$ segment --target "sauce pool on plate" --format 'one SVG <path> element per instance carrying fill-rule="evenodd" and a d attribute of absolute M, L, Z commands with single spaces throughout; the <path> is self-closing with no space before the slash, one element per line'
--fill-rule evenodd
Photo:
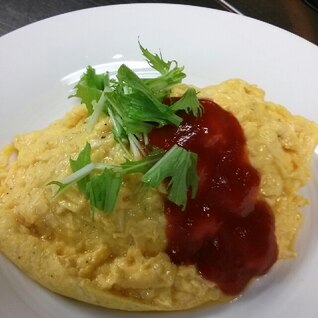
<path fill-rule="evenodd" d="M 170 257 L 171 261 L 178 265 L 187 265 L 194 264 L 203 277 L 216 283 L 224 293 L 235 295 L 240 293 L 252 278 L 266 273 L 277 259 L 278 249 L 275 234 L 275 220 L 272 210 L 266 202 L 258 199 L 260 180 L 258 172 L 251 165 L 248 158 L 244 133 L 238 121 L 231 113 L 226 111 L 210 100 L 202 99 L 203 113 L 201 117 L 196 117 L 182 113 L 183 121 L 179 127 L 167 126 L 153 130 L 150 135 L 150 143 L 154 146 L 167 150 L 176 144 L 188 150 L 198 154 L 198 163 L 197 170 L 199 178 L 198 193 L 194 199 L 189 198 L 185 210 L 170 202 L 165 200 L 165 212 L 167 220 L 167 244 L 166 251 Z"/>

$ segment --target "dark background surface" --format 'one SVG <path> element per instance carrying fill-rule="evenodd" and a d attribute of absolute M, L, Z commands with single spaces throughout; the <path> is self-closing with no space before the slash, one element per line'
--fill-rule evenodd
<path fill-rule="evenodd" d="M 318 0 L 225 0 L 190 1 L 185 0 L 181 1 L 124 1 L 90 0 L 11 0 L 0 0 L 0 36 L 26 25 L 49 17 L 68 12 L 97 6 L 130 3 L 171 3 L 193 5 L 200 6 L 234 12 L 255 18 L 283 28 L 300 36 L 318 45 L 318 12 L 306 3 L 318 4 Z"/>

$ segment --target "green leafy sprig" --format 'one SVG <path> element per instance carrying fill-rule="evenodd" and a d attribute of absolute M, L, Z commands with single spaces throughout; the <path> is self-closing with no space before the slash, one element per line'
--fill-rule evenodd
<path fill-rule="evenodd" d="M 119 67 L 116 78 L 111 80 L 108 73 L 100 74 L 96 74 L 94 67 L 88 66 L 85 72 L 78 83 L 75 87 L 76 91 L 72 97 L 77 97 L 86 105 L 89 116 L 87 123 L 88 132 L 92 130 L 102 113 L 106 113 L 110 118 L 112 125 L 112 130 L 115 140 L 121 145 L 125 152 L 127 157 L 131 159 L 141 159 L 145 154 L 144 145 L 148 139 L 148 134 L 152 129 L 170 124 L 177 126 L 182 122 L 182 118 L 176 113 L 181 109 L 187 112 L 192 112 L 196 117 L 201 111 L 201 105 L 193 88 L 189 88 L 180 101 L 174 106 L 168 106 L 163 103 L 163 98 L 168 95 L 172 86 L 181 82 L 186 75 L 183 71 L 184 67 L 179 67 L 176 61 L 164 61 L 161 55 L 152 54 L 139 43 L 140 48 L 143 55 L 148 63 L 152 68 L 160 73 L 159 77 L 151 78 L 141 78 L 132 70 L 124 64 Z"/>
<path fill-rule="evenodd" d="M 179 112 L 183 111 L 196 117 L 202 115 L 202 108 L 194 88 L 189 88 L 179 100 L 168 106 L 162 102 L 164 97 L 168 95 L 172 86 L 181 82 L 185 75 L 183 67 L 179 67 L 177 61 L 164 61 L 161 55 L 153 54 L 139 43 L 140 50 L 150 66 L 160 74 L 156 78 L 141 78 L 132 70 L 124 64 L 119 67 L 116 78 L 110 80 L 109 73 L 97 74 L 94 68 L 89 66 L 75 87 L 76 91 L 72 97 L 77 97 L 86 105 L 89 116 L 87 120 L 87 130 L 91 132 L 103 113 L 109 116 L 112 126 L 112 132 L 115 139 L 121 146 L 125 152 L 126 162 L 117 166 L 101 163 L 91 163 L 91 147 L 88 142 L 76 159 L 70 159 L 70 166 L 73 173 L 61 181 L 54 181 L 50 183 L 58 186 L 57 196 L 75 184 L 88 200 L 92 209 L 98 209 L 105 212 L 111 212 L 115 208 L 124 176 L 133 173 L 142 174 L 141 183 L 157 189 L 162 183 L 166 184 L 169 200 L 185 208 L 190 190 L 192 199 L 197 194 L 198 180 L 196 169 L 197 155 L 176 145 L 166 152 L 161 150 L 149 153 L 148 140 L 148 133 L 153 129 L 169 125 L 179 126 L 182 121 Z"/>
<path fill-rule="evenodd" d="M 166 152 L 158 150 L 142 159 L 137 161 L 127 161 L 120 165 L 116 166 L 103 163 L 92 163 L 90 158 L 91 156 L 91 148 L 88 142 L 76 159 L 71 159 L 70 162 L 73 173 L 61 181 L 54 181 L 50 183 L 58 186 L 57 196 L 76 183 L 81 191 L 89 201 L 92 209 L 96 208 L 105 212 L 111 212 L 115 208 L 118 198 L 124 175 L 137 173 L 142 175 L 142 181 L 144 184 L 157 189 L 164 180 L 169 180 L 168 189 L 168 199 L 176 204 L 184 207 L 186 206 L 188 189 L 191 188 L 193 198 L 197 191 L 198 180 L 196 170 L 197 155 L 182 148 L 176 145 Z"/>

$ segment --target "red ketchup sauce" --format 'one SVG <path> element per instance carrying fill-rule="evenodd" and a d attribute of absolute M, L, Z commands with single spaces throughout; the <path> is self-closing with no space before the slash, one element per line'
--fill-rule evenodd
<path fill-rule="evenodd" d="M 153 130 L 150 135 L 150 144 L 168 150 L 175 144 L 198 154 L 197 172 L 199 177 L 198 193 L 194 199 L 189 199 L 185 210 L 166 200 L 165 205 L 167 243 L 166 250 L 172 262 L 178 265 L 183 264 L 187 265 L 194 264 L 203 277 L 217 284 L 224 293 L 235 295 L 240 293 L 252 278 L 266 273 L 276 260 L 278 252 L 275 234 L 275 221 L 271 209 L 267 203 L 257 199 L 260 185 L 260 178 L 258 172 L 251 165 L 248 158 L 245 138 L 242 128 L 235 117 L 210 100 L 203 99 L 200 103 L 204 106 L 203 116 L 196 118 L 183 112 L 179 114 L 184 119 L 179 127 L 167 126 Z"/>

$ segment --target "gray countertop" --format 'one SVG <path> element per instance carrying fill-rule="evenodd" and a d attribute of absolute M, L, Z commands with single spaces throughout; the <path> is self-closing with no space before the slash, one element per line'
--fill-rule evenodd
<path fill-rule="evenodd" d="M 76 10 L 105 5 L 121 4 L 126 3 L 174 3 L 200 6 L 234 12 L 261 20 L 285 29 L 306 39 L 318 45 L 318 12 L 306 3 L 318 4 L 318 0 L 221 0 L 195 1 L 191 0 L 175 1 L 128 1 L 94 0 L 69 0 L 65 1 L 37 0 L 0 0 L 0 36 L 26 25 L 52 16 Z"/>

